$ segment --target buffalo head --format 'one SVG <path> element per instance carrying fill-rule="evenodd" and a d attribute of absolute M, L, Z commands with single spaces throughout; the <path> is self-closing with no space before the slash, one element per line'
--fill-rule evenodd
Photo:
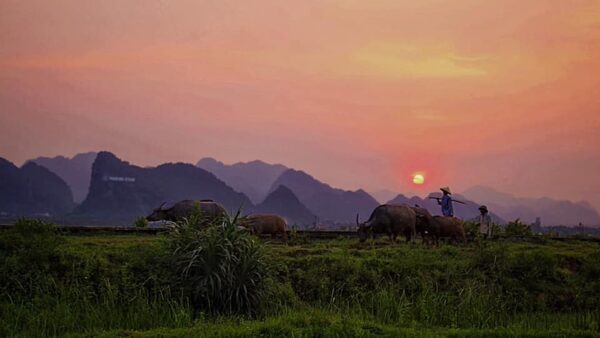
<path fill-rule="evenodd" d="M 368 237 L 370 233 L 371 227 L 370 225 L 367 225 L 367 222 L 360 223 L 359 220 L 359 214 L 357 214 L 356 219 L 357 228 L 358 228 L 357 232 L 361 243 L 365 242 Z"/>

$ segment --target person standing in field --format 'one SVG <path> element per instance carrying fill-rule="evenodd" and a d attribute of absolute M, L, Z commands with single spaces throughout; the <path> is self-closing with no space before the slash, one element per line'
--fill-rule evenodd
<path fill-rule="evenodd" d="M 442 212 L 443 216 L 452 217 L 454 216 L 454 214 L 451 196 L 451 192 L 449 187 L 444 187 L 439 189 L 443 192 L 443 197 L 440 199 L 438 199 L 438 204 L 440 204 L 442 209 Z"/>
<path fill-rule="evenodd" d="M 480 214 L 478 220 L 478 224 L 480 232 L 481 233 L 483 234 L 484 239 L 491 239 L 493 234 L 492 231 L 492 221 L 487 208 L 485 205 L 483 205 L 479 207 Z"/>

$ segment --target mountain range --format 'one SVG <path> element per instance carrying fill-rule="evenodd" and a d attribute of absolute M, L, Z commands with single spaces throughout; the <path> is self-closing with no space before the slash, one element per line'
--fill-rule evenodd
<path fill-rule="evenodd" d="M 374 208 L 379 204 L 375 199 L 363 190 L 350 191 L 334 188 L 326 184 L 319 181 L 305 172 L 292 169 L 288 169 L 274 182 L 270 190 L 272 191 L 276 189 L 281 185 L 288 187 L 298 198 L 301 202 L 305 205 L 318 217 L 320 222 L 335 222 L 348 223 L 354 220 L 356 213 L 371 213 Z"/>
<path fill-rule="evenodd" d="M 196 166 L 212 173 L 217 177 L 228 184 L 237 191 L 244 193 L 255 204 L 259 203 L 265 199 L 273 183 L 288 168 L 279 164 L 269 164 L 259 160 L 248 162 L 239 162 L 231 165 L 227 165 L 212 158 L 203 158 L 197 162 Z"/>
<path fill-rule="evenodd" d="M 65 156 L 47 157 L 39 157 L 31 160 L 29 160 L 50 170 L 64 180 L 69 186 L 72 192 L 75 203 L 81 203 L 86 197 L 89 190 L 93 162 L 96 158 L 98 152 L 89 152 L 78 154 L 71 158 L 63 157 Z"/>
<path fill-rule="evenodd" d="M 479 186 L 475 186 L 461 193 L 471 199 L 476 200 L 483 204 L 487 205 L 489 209 L 494 211 L 510 221 L 519 218 L 524 221 L 530 223 L 534 222 L 539 216 L 543 225 L 555 226 L 556 225 L 577 225 L 580 223 L 584 225 L 600 225 L 600 215 L 590 204 L 584 201 L 575 203 L 567 200 L 557 200 L 545 197 L 541 198 L 526 198 L 516 197 L 510 194 L 497 191 L 489 187 Z"/>
<path fill-rule="evenodd" d="M 278 213 L 290 222 L 304 227 L 316 223 L 329 226 L 352 223 L 358 212 L 364 220 L 380 202 L 416 204 L 426 207 L 434 214 L 439 214 L 440 207 L 435 200 L 398 194 L 393 197 L 393 191 L 383 190 L 374 194 L 379 201 L 363 190 L 351 191 L 335 188 L 302 171 L 289 168 L 280 164 L 271 164 L 261 161 L 241 162 L 228 165 L 211 158 L 202 158 L 197 164 L 171 163 L 149 168 L 138 167 L 120 159 L 108 152 L 89 152 L 69 158 L 60 156 L 52 158 L 42 157 L 30 160 L 20 168 L 6 160 L 0 160 L 0 215 L 32 215 L 37 214 L 68 215 L 66 219 L 83 222 L 125 223 L 148 213 L 163 202 L 173 202 L 183 199 L 216 199 L 233 212 L 242 206 L 244 213 Z M 521 198 L 486 187 L 476 186 L 453 197 L 468 204 L 455 204 L 456 215 L 467 220 L 477 216 L 479 204 L 487 204 L 495 221 L 501 223 L 519 218 L 530 224 L 540 217 L 543 225 L 600 225 L 600 215 L 589 203 L 545 198 Z M 440 196 L 435 192 L 428 196 Z"/>
<path fill-rule="evenodd" d="M 270 164 L 260 161 L 256 161 L 227 165 L 210 158 L 203 158 L 196 165 L 212 172 L 235 189 L 248 195 L 252 195 L 255 202 L 264 201 L 256 206 L 259 208 L 267 203 L 270 205 L 279 204 L 272 195 L 279 190 L 277 198 L 287 197 L 292 193 L 299 203 L 294 202 L 296 213 L 304 215 L 301 224 L 312 224 L 317 220 L 322 223 L 347 223 L 353 221 L 357 212 L 364 213 L 370 213 L 379 203 L 364 190 L 350 191 L 334 188 L 316 179 L 305 172 L 291 169 L 279 164 Z M 285 187 L 285 194 L 281 191 L 280 187 Z"/>
<path fill-rule="evenodd" d="M 441 207 L 434 198 L 442 198 L 442 193 L 430 193 L 427 197 L 423 198 L 416 196 L 409 198 L 401 194 L 400 194 L 387 203 L 394 204 L 405 204 L 413 206 L 418 205 L 427 209 L 433 215 L 440 214 Z M 456 217 L 466 220 L 471 220 L 477 217 L 480 213 L 478 209 L 482 204 L 470 200 L 463 196 L 453 193 L 452 198 L 466 204 L 453 203 L 453 209 Z M 506 220 L 491 210 L 490 215 L 493 222 L 499 224 L 505 224 Z"/>
<path fill-rule="evenodd" d="M 99 152 L 92 168 L 90 189 L 86 199 L 76 208 L 73 217 L 90 219 L 96 222 L 107 222 L 130 223 L 137 217 L 148 214 L 164 202 L 170 203 L 185 199 L 212 199 L 223 204 L 228 211 L 233 213 L 242 208 L 249 208 L 253 206 L 247 196 L 234 190 L 211 173 L 190 164 L 178 163 L 169 163 L 149 168 L 142 168 L 121 160 L 111 153 L 107 152 Z"/>
<path fill-rule="evenodd" d="M 73 197 L 71 190 L 65 182 L 55 174 L 46 168 L 32 162 L 28 162 L 19 168 L 7 160 L 0 158 L 0 215 L 4 217 L 16 217 L 32 215 L 41 216 L 53 216 L 70 212 L 74 206 Z"/>

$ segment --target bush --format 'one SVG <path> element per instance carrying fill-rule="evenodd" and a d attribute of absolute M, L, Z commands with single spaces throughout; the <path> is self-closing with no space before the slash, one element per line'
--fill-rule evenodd
<path fill-rule="evenodd" d="M 171 248 L 178 282 L 189 298 L 193 306 L 198 310 L 219 314 L 255 314 L 261 311 L 261 307 L 268 294 L 268 286 L 271 274 L 263 245 L 245 232 L 238 231 L 238 216 L 230 220 L 225 218 L 221 223 L 211 224 L 207 227 L 200 227 L 193 219 L 180 222 L 171 234 Z"/>
<path fill-rule="evenodd" d="M 466 221 L 468 222 L 464 222 L 464 224 L 465 234 L 468 240 L 472 241 L 481 240 L 483 237 L 480 231 L 479 223 L 478 225 L 477 223 L 470 221 Z"/>
<path fill-rule="evenodd" d="M 521 222 L 520 219 L 516 219 L 516 220 L 507 224 L 504 230 L 504 234 L 509 237 L 514 236 L 531 236 L 534 234 L 533 233 L 529 225 L 526 224 Z"/>
<path fill-rule="evenodd" d="M 36 294 L 41 294 L 56 286 L 56 281 L 53 276 L 62 269 L 60 263 L 59 247 L 64 241 L 55 226 L 42 220 L 32 220 L 20 219 L 13 228 L 2 233 L 0 237 L 0 295 L 11 297 L 17 295 L 30 296 Z"/>
<path fill-rule="evenodd" d="M 144 217 L 140 217 L 135 220 L 134 225 L 137 228 L 145 228 L 148 226 L 148 222 L 146 218 Z"/>

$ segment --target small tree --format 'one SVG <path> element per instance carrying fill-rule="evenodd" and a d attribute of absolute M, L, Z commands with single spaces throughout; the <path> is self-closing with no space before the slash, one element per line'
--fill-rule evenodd
<path fill-rule="evenodd" d="M 146 218 L 144 217 L 140 217 L 135 220 L 134 225 L 137 228 L 145 228 L 148 226 L 148 222 Z"/>

